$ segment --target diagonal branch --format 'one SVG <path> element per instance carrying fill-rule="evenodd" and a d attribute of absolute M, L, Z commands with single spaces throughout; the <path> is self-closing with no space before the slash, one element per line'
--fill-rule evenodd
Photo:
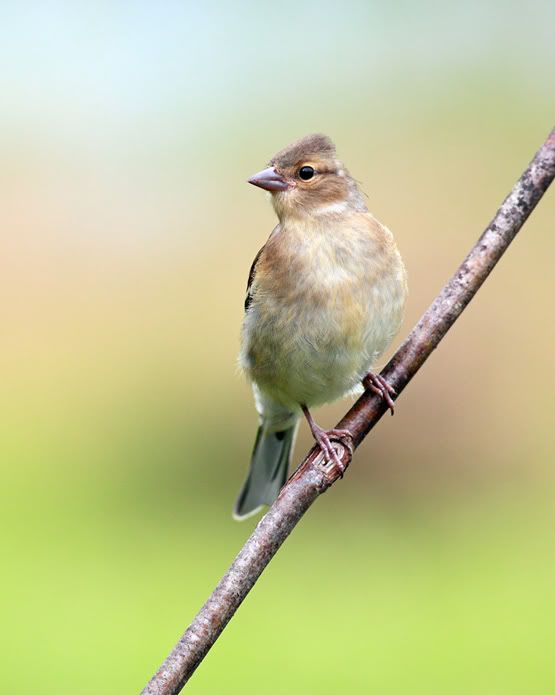
<path fill-rule="evenodd" d="M 325 465 L 320 451 L 314 446 L 284 487 L 276 501 L 261 520 L 225 575 L 158 671 L 142 691 L 143 695 L 172 695 L 180 691 L 221 633 L 264 569 L 314 500 L 340 477 L 339 469 Z M 473 297 L 501 257 L 555 177 L 555 128 L 550 134 L 459 268 L 381 373 L 399 395 L 439 343 Z M 366 391 L 336 426 L 351 431 L 354 449 L 358 446 L 386 411 L 386 407 L 380 398 Z M 338 452 L 344 464 L 350 463 L 351 451 L 338 444 Z"/>

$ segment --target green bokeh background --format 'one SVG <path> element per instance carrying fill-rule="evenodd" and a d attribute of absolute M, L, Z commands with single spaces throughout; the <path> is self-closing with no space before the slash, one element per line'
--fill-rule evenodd
<path fill-rule="evenodd" d="M 3 552 L 1 693 L 133 693 L 139 691 L 199 608 L 257 521 L 234 523 L 229 513 L 247 467 L 256 424 L 250 391 L 235 367 L 246 273 L 275 220 L 267 199 L 244 181 L 286 143 L 310 131 L 326 131 L 369 196 L 370 209 L 394 231 L 409 271 L 410 296 L 400 341 L 466 253 L 554 123 L 555 86 L 554 4 L 546 2 L 435 3 L 295 2 L 269 3 L 20 3 L 0 9 L 1 294 L 0 393 L 1 516 Z M 188 686 L 191 693 L 547 694 L 555 692 L 554 425 L 553 395 L 555 199 L 551 190 L 466 313 L 400 399 L 395 419 L 384 419 L 361 448 L 346 478 L 319 500 L 282 549 Z M 330 426 L 347 406 L 345 402 L 319 410 L 318 421 Z M 297 444 L 297 461 L 311 442 L 304 428 Z"/>

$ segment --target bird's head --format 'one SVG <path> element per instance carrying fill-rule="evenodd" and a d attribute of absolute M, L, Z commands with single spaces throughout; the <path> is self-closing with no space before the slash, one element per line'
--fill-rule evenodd
<path fill-rule="evenodd" d="M 291 144 L 276 154 L 269 163 L 268 167 L 250 178 L 248 182 L 272 193 L 272 202 L 279 218 L 341 214 L 349 208 L 365 210 L 365 204 L 356 184 L 342 164 L 337 158 L 334 144 L 327 136 L 313 133 Z"/>

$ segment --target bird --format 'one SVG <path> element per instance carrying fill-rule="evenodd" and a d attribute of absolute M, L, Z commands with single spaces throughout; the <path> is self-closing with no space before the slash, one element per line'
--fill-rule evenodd
<path fill-rule="evenodd" d="M 387 381 L 370 369 L 394 338 L 401 325 L 407 294 L 407 274 L 392 233 L 368 211 L 365 198 L 354 178 L 337 157 L 335 145 L 326 134 L 310 134 L 288 145 L 272 158 L 267 167 L 247 180 L 251 184 L 269 192 L 278 223 L 254 259 L 248 277 L 239 362 L 252 387 L 259 423 L 248 475 L 233 509 L 233 518 L 244 519 L 274 502 L 287 478 L 289 464 L 300 419 L 304 415 L 326 462 L 344 469 L 331 440 L 346 441 L 349 431 L 322 429 L 313 418 L 311 409 L 366 388 L 381 396 L 393 414 L 393 390 Z"/>

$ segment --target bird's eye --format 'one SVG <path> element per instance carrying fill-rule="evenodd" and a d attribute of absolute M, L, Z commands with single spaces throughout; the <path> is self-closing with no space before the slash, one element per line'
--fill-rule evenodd
<path fill-rule="evenodd" d="M 309 180 L 314 176 L 315 172 L 314 168 L 310 166 L 304 166 L 299 169 L 299 170 L 298 174 L 301 179 L 307 181 L 305 180 Z"/>

